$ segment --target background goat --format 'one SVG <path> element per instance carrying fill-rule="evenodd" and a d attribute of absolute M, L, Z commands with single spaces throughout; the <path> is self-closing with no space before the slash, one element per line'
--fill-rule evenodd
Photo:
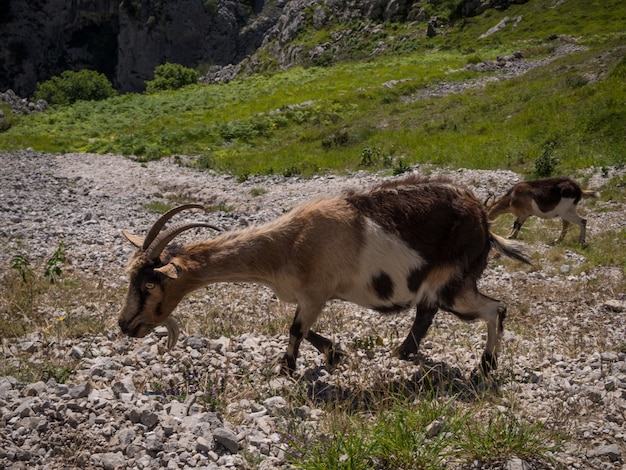
<path fill-rule="evenodd" d="M 488 217 L 491 222 L 502 214 L 511 213 L 516 217 L 509 238 L 516 238 L 526 219 L 530 216 L 535 216 L 546 219 L 558 217 L 562 219 L 562 231 L 556 242 L 562 241 L 571 222 L 580 226 L 579 243 L 585 243 L 586 237 L 586 219 L 580 216 L 575 210 L 582 197 L 597 197 L 601 195 L 596 191 L 584 190 L 574 181 L 566 177 L 560 178 L 549 178 L 517 183 L 502 197 L 488 207 Z"/>
<path fill-rule="evenodd" d="M 294 371 L 301 341 L 305 338 L 326 355 L 327 365 L 333 365 L 341 355 L 334 344 L 311 329 L 329 299 L 341 299 L 382 312 L 397 312 L 416 306 L 416 317 L 409 335 L 395 352 L 402 358 L 416 352 L 438 309 L 444 309 L 467 321 L 481 319 L 487 323 L 488 337 L 481 364 L 485 373 L 495 366 L 505 311 L 498 302 L 478 292 L 476 283 L 486 266 L 490 249 L 494 247 L 506 255 L 524 262 L 529 262 L 520 245 L 489 232 L 486 210 L 470 190 L 444 179 L 425 179 L 412 177 L 389 181 L 364 192 L 350 192 L 305 203 L 270 223 L 227 232 L 205 241 L 173 247 L 166 246 L 180 233 L 194 227 L 207 226 L 202 223 L 182 224 L 160 231 L 176 212 L 202 206 L 186 205 L 172 210 L 157 221 L 145 239 L 124 232 L 125 236 L 139 248 L 128 264 L 130 283 L 126 301 L 119 314 L 119 325 L 123 333 L 133 337 L 142 337 L 159 324 L 167 325 L 169 347 L 176 343 L 179 328 L 170 314 L 186 294 L 209 283 L 222 282 L 253 282 L 269 286 L 282 301 L 297 304 L 283 366 L 289 373 Z"/>

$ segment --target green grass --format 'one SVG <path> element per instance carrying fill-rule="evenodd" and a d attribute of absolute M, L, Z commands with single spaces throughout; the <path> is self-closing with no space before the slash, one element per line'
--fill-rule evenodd
<path fill-rule="evenodd" d="M 12 342 L 29 335 L 41 342 L 59 343 L 68 338 L 77 338 L 88 337 L 94 339 L 96 334 L 106 330 L 106 309 L 102 307 L 102 314 L 94 315 L 95 310 L 106 303 L 107 294 L 81 277 L 74 278 L 67 270 L 64 244 L 60 243 L 56 250 L 47 261 L 40 266 L 33 265 L 26 255 L 18 253 L 13 256 L 9 267 L 0 279 L 0 339 Z M 22 383 L 29 383 L 53 378 L 58 382 L 63 382 L 73 375 L 80 361 L 67 355 L 47 354 L 34 360 L 30 352 L 15 349 L 9 354 L 3 355 L 0 365 L 0 376 L 12 376 Z"/>
<path fill-rule="evenodd" d="M 561 446 L 562 437 L 535 420 L 518 418 L 508 411 L 482 412 L 477 405 L 466 406 L 457 400 L 422 399 L 411 402 L 404 398 L 391 399 L 389 406 L 382 406 L 373 413 L 351 413 L 335 410 L 331 421 L 327 423 L 328 431 L 322 439 L 312 439 L 307 429 L 291 422 L 290 428 L 282 431 L 283 441 L 288 447 L 288 453 L 292 466 L 309 470 L 392 468 L 440 469 L 477 460 L 486 465 L 502 464 L 515 457 L 545 464 L 551 463 L 550 453 Z"/>
<path fill-rule="evenodd" d="M 508 168 L 528 174 L 547 145 L 552 146 L 560 162 L 555 171 L 567 173 L 578 167 L 621 165 L 626 164 L 626 105 L 625 101 L 626 6 L 615 0 L 590 7 L 588 1 L 571 0 L 553 8 L 551 2 L 536 0 L 501 11 L 490 10 L 479 16 L 454 23 L 447 34 L 428 39 L 418 34 L 424 24 L 384 25 L 384 37 L 391 45 L 391 53 L 357 62 L 348 59 L 329 67 L 300 67 L 269 75 L 259 75 L 220 85 L 200 85 L 149 95 L 129 94 L 98 102 L 82 102 L 26 116 L 14 116 L 7 131 L 0 132 L 0 149 L 32 148 L 49 152 L 73 151 L 135 155 L 146 160 L 177 154 L 197 156 L 198 167 L 233 173 L 244 179 L 253 174 L 311 174 L 329 171 L 339 172 L 361 168 L 363 149 L 375 149 L 379 156 L 365 168 L 375 170 L 425 162 L 456 167 L 486 168 Z M 465 64 L 519 50 L 532 59 L 544 56 L 557 43 L 547 38 L 554 33 L 578 37 L 588 50 L 570 55 L 516 79 L 491 84 L 485 88 L 440 98 L 405 100 L 417 91 L 444 81 L 458 81 L 482 76 L 474 72 L 460 71 Z M 512 18 L 522 15 L 520 24 L 480 40 L 478 36 L 505 16 Z M 382 85 L 392 80 L 399 81 L 391 89 Z M 405 38 L 399 44 L 388 38 Z"/>

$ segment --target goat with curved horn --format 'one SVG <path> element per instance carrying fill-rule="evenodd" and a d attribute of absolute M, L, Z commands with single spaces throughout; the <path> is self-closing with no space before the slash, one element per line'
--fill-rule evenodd
<path fill-rule="evenodd" d="M 178 235 L 183 232 L 194 228 L 203 227 L 210 228 L 219 232 L 220 229 L 210 224 L 204 223 L 183 223 L 169 228 L 163 232 L 159 233 L 145 250 L 145 254 L 149 259 L 158 259 L 166 246 Z"/>
<path fill-rule="evenodd" d="M 329 299 L 339 299 L 384 313 L 415 309 L 415 319 L 409 335 L 394 353 L 405 359 L 416 353 L 438 310 L 445 310 L 466 321 L 483 320 L 487 325 L 487 340 L 481 363 L 482 370 L 487 372 L 495 366 L 506 312 L 500 302 L 478 292 L 477 282 L 486 266 L 490 250 L 494 248 L 505 255 L 523 262 L 531 263 L 521 243 L 503 238 L 489 231 L 486 208 L 470 190 L 446 179 L 422 178 L 414 176 L 388 180 L 368 190 L 356 190 L 310 201 L 271 222 L 230 231 L 210 239 L 175 247 L 167 244 L 181 232 L 203 224 L 185 223 L 161 232 L 163 224 L 160 220 L 149 232 L 156 232 L 145 250 L 138 250 L 129 263 L 129 290 L 118 319 L 122 332 L 132 337 L 144 337 L 158 324 L 168 327 L 168 346 L 173 347 L 178 337 L 178 325 L 170 315 L 185 295 L 208 284 L 220 282 L 249 282 L 266 285 L 284 302 L 296 304 L 294 320 L 289 331 L 289 341 L 283 361 L 285 371 L 294 372 L 301 340 L 306 340 L 325 355 L 330 366 L 342 356 L 335 344 L 311 329 Z"/>
<path fill-rule="evenodd" d="M 160 217 L 149 230 L 145 239 L 125 231 L 121 232 L 129 241 L 139 249 L 133 259 L 136 264 L 147 263 L 151 264 L 155 275 L 159 274 L 169 278 L 177 278 L 179 268 L 174 263 L 161 263 L 160 258 L 167 245 L 177 236 L 184 231 L 200 227 L 206 227 L 220 232 L 221 229 L 211 224 L 199 222 L 178 224 L 162 231 L 166 223 L 174 216 L 180 212 L 191 209 L 206 209 L 201 204 L 185 204 L 172 209 Z M 166 325 L 168 332 L 168 347 L 173 347 L 179 335 L 179 328 L 174 318 L 161 315 L 157 315 L 149 324 L 150 329 L 158 325 Z M 139 293 L 130 289 L 126 305 L 132 305 L 131 297 L 136 298 Z M 155 282 L 146 282 L 144 288 L 150 290 L 155 286 Z M 120 325 L 123 331 L 127 332 L 125 323 L 120 320 Z"/>
<path fill-rule="evenodd" d="M 170 210 L 161 216 L 152 226 L 143 242 L 142 248 L 144 251 L 147 250 L 150 245 L 155 238 L 160 232 L 167 222 L 175 215 L 185 210 L 196 209 L 200 209 L 204 210 L 206 208 L 202 205 L 198 204 L 186 204 L 174 208 Z"/>

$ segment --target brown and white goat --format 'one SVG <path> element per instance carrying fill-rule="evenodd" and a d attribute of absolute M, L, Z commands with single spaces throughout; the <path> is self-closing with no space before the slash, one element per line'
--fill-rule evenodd
<path fill-rule="evenodd" d="M 558 217 L 562 218 L 562 231 L 556 242 L 562 241 L 571 223 L 577 224 L 580 228 L 579 243 L 585 243 L 586 237 L 586 219 L 582 217 L 576 212 L 576 208 L 582 197 L 600 197 L 597 191 L 584 190 L 574 181 L 566 177 L 548 178 L 518 183 L 511 188 L 505 195 L 488 206 L 488 217 L 491 222 L 501 215 L 507 213 L 511 213 L 516 217 L 509 238 L 516 238 L 526 219 L 530 216 L 535 216 L 546 219 Z"/>
<path fill-rule="evenodd" d="M 227 232 L 205 241 L 174 247 L 167 246 L 178 234 L 188 229 L 206 225 L 201 223 L 182 224 L 160 231 L 168 219 L 181 210 L 202 207 L 197 205 L 181 206 L 162 216 L 152 228 L 145 240 L 130 234 L 123 234 L 139 248 L 128 264 L 130 283 L 125 304 L 119 314 L 119 325 L 123 333 L 133 337 L 143 337 L 157 325 L 166 324 L 169 333 L 168 344 L 173 347 L 178 337 L 178 327 L 170 314 L 186 294 L 207 284 L 219 282 L 251 282 L 266 285 L 283 301 L 297 305 L 282 366 L 289 372 L 294 371 L 301 341 L 306 338 L 326 356 L 327 364 L 333 365 L 341 355 L 334 344 L 311 329 L 329 299 L 340 299 L 382 312 L 398 312 L 416 306 L 416 316 L 410 334 L 394 352 L 404 358 L 416 352 L 438 309 L 446 310 L 467 321 L 481 319 L 487 323 L 488 337 L 481 364 L 485 372 L 495 367 L 505 310 L 499 302 L 478 292 L 476 283 L 485 268 L 492 247 L 513 258 L 529 263 L 520 243 L 502 238 L 489 231 L 486 209 L 471 191 L 448 180 L 411 177 L 386 182 L 367 191 L 353 191 L 305 203 L 270 223 Z"/>

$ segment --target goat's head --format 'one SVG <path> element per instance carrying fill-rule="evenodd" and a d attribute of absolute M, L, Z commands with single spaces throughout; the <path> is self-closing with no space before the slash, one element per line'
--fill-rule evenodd
<path fill-rule="evenodd" d="M 172 348 L 178 339 L 179 329 L 177 322 L 170 315 L 189 289 L 180 282 L 179 276 L 183 268 L 171 260 L 173 254 L 165 247 L 178 235 L 184 231 L 197 227 L 207 227 L 218 230 L 215 226 L 204 223 L 187 223 L 176 225 L 162 231 L 165 224 L 177 213 L 189 209 L 203 209 L 203 206 L 196 204 L 188 204 L 174 208 L 159 218 L 149 231 L 145 239 L 126 232 L 121 232 L 138 249 L 131 259 L 127 269 L 130 279 L 128 291 L 124 305 L 119 313 L 118 323 L 123 333 L 133 337 L 143 337 L 158 325 L 165 325 L 168 331 L 168 347 Z"/>

